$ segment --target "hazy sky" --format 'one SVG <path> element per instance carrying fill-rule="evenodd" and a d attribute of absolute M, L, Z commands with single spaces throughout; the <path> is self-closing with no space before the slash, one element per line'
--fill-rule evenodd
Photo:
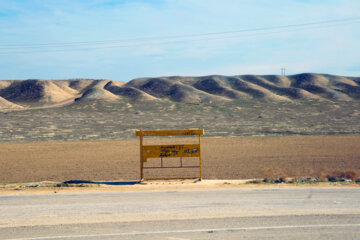
<path fill-rule="evenodd" d="M 286 68 L 286 74 L 294 74 L 304 72 L 326 73 L 351 76 L 360 76 L 360 0 L 181 0 L 0 0 L 0 79 L 26 79 L 30 78 L 53 79 L 76 78 L 105 78 L 122 81 L 128 81 L 134 78 L 176 75 L 207 75 L 216 74 L 229 75 L 252 74 L 280 74 L 280 68 Z"/>

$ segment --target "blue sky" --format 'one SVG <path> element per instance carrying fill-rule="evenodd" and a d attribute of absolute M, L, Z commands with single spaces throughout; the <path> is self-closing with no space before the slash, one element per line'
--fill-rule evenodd
<path fill-rule="evenodd" d="M 304 72 L 326 73 L 350 76 L 360 76 L 360 1 L 356 0 L 291 0 L 134 0 L 0 0 L 0 79 L 26 79 L 30 78 L 53 79 L 80 78 L 104 78 L 122 81 L 128 81 L 134 78 L 179 75 L 195 76 L 217 74 L 229 75 L 252 74 L 280 74 L 280 68 L 286 68 L 286 74 L 294 74 Z M 277 28 L 281 26 L 331 21 L 353 18 L 349 21 L 299 27 Z M 213 35 L 195 36 L 208 33 L 217 33 Z M 184 35 L 189 37 L 163 38 Z M 265 27 L 269 30 L 254 30 Z M 233 32 L 243 30 L 247 32 Z"/>

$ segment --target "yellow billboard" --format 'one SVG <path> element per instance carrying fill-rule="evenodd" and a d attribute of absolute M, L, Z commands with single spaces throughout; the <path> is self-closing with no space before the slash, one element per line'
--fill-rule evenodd
<path fill-rule="evenodd" d="M 198 144 L 185 144 L 183 145 L 147 145 L 142 147 L 142 154 L 143 162 L 146 162 L 148 158 L 165 158 L 186 157 L 199 157 L 200 155 L 200 145 Z"/>
<path fill-rule="evenodd" d="M 144 169 L 171 168 L 199 168 L 199 179 L 202 179 L 201 147 L 201 137 L 204 133 L 204 129 L 186 129 L 184 130 L 144 130 L 136 131 L 136 136 L 140 136 L 140 180 L 158 180 L 175 179 L 173 178 L 144 178 Z M 198 144 L 188 144 L 166 145 L 143 145 L 143 137 L 151 137 L 153 136 L 198 136 Z M 163 158 L 180 158 L 180 166 L 163 166 Z M 197 157 L 199 160 L 199 165 L 193 166 L 187 165 L 183 165 L 183 158 L 188 158 L 191 157 Z M 149 158 L 161 158 L 161 166 L 144 166 Z M 189 177 L 183 177 L 180 179 L 189 179 Z M 192 180 L 195 177 L 191 177 Z"/>

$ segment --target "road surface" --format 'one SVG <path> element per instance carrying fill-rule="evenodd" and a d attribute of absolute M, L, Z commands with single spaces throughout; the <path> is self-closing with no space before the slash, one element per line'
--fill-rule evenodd
<path fill-rule="evenodd" d="M 0 239 L 24 239 L 28 240 L 53 239 L 164 239 L 173 240 L 196 239 L 350 239 L 360 239 L 360 188 L 273 188 L 271 189 L 233 189 L 199 190 L 155 191 L 107 193 L 68 194 L 0 196 Z"/>

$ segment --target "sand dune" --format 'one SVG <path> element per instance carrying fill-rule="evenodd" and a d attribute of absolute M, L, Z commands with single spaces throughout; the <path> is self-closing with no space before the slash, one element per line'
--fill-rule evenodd
<path fill-rule="evenodd" d="M 292 82 L 285 76 L 263 76 L 245 75 L 243 76 L 239 76 L 239 78 L 247 82 L 252 83 L 270 91 L 275 94 L 293 99 L 307 99 L 305 100 L 314 99 L 320 99 L 319 97 L 303 89 L 299 88 L 294 88 L 290 87 Z M 262 93 L 264 97 L 270 93 L 268 92 Z"/>
<path fill-rule="evenodd" d="M 265 75 L 247 75 L 227 76 L 215 75 L 199 77 L 184 77 L 178 76 L 151 78 L 141 78 L 132 80 L 127 83 L 104 79 L 99 79 L 39 80 L 37 79 L 0 81 L 0 94 L 2 101 L 0 108 L 10 104 L 30 105 L 36 103 L 49 106 L 66 101 L 96 100 L 113 101 L 120 99 L 132 101 L 172 101 L 182 103 L 197 103 L 217 101 L 250 100 L 258 100 L 274 102 L 283 101 L 313 100 L 324 101 L 358 101 L 360 97 L 360 77 L 348 77 L 325 74 L 303 73 L 289 76 Z"/>
<path fill-rule="evenodd" d="M 112 81 L 110 81 L 103 87 L 107 90 L 116 95 L 127 97 L 133 100 L 138 101 L 148 101 L 157 100 L 157 98 L 146 93 L 138 89 L 133 87 L 129 87 L 123 86 L 125 84 Z"/>
<path fill-rule="evenodd" d="M 68 82 L 68 86 L 78 91 L 78 92 L 82 92 L 90 86 L 95 82 L 95 80 L 85 79 L 73 79 L 75 80 L 64 81 Z"/>
<path fill-rule="evenodd" d="M 95 100 L 93 99 L 100 100 L 104 100 L 113 101 L 118 99 L 118 97 L 110 92 L 104 89 L 95 88 L 91 88 L 84 92 L 84 93 L 81 97 L 76 99 L 77 101 L 84 100 Z"/>
<path fill-rule="evenodd" d="M 125 86 L 133 87 L 145 92 L 150 95 L 154 96 L 158 98 L 169 99 L 176 102 L 191 103 L 196 103 L 204 101 L 226 100 L 219 96 L 214 95 L 207 93 L 209 92 L 201 91 L 188 84 L 185 84 L 178 79 L 164 78 L 143 78 L 141 79 L 136 79 L 129 82 Z"/>
<path fill-rule="evenodd" d="M 104 80 L 100 80 L 98 81 L 94 81 L 91 86 L 91 88 L 89 88 L 85 91 L 81 97 L 76 100 L 87 100 L 98 99 L 112 101 L 119 99 L 117 98 L 119 97 L 110 92 L 105 89 L 104 90 L 105 85 L 110 81 Z"/>
<path fill-rule="evenodd" d="M 44 84 L 44 88 L 42 94 L 42 98 L 41 96 L 40 102 L 51 103 L 55 103 L 63 101 L 74 97 L 77 93 L 77 92 L 70 88 L 62 85 L 59 84 L 61 83 L 51 82 L 45 82 Z"/>
<path fill-rule="evenodd" d="M 270 101 L 318 100 L 325 101 L 335 101 L 339 100 L 344 101 L 350 101 L 359 99 L 359 78 L 354 78 L 322 74 L 304 73 L 290 76 L 262 75 L 264 76 L 254 75 L 222 76 L 216 75 L 201 77 L 182 77 L 178 76 L 154 78 L 142 78 L 133 80 L 125 85 L 133 87 L 145 92 L 158 98 L 168 98 L 174 101 L 181 102 L 200 102 L 214 97 L 221 101 L 232 99 L 255 99 Z"/>
<path fill-rule="evenodd" d="M 26 80 L 24 81 L 14 81 L 7 87 L 0 90 L 0 96 L 10 101 L 27 102 L 39 102 L 52 103 L 56 102 L 63 101 L 72 97 L 77 93 L 72 89 L 62 85 L 61 82 L 57 83 L 55 81 L 37 80 Z"/>
<path fill-rule="evenodd" d="M 232 99 L 248 99 L 250 95 L 244 92 L 240 92 L 232 89 L 228 86 L 227 81 L 216 76 L 212 76 L 214 77 L 205 78 L 200 80 L 196 82 L 193 86 L 200 90 L 204 91 L 208 93 L 223 96 Z"/>
<path fill-rule="evenodd" d="M 280 95 L 278 95 L 272 91 L 266 88 L 265 88 L 260 84 L 256 84 L 249 81 L 244 80 L 239 77 L 235 77 L 237 78 L 231 78 L 231 83 L 233 87 L 234 88 L 240 91 L 246 92 L 250 94 L 254 98 L 258 98 L 267 100 L 280 101 L 290 101 L 290 99 Z"/>
<path fill-rule="evenodd" d="M 13 103 L 1 97 L 0 98 L 0 110 L 3 109 L 20 109 L 25 108 L 21 106 Z"/>
<path fill-rule="evenodd" d="M 291 82 L 288 78 L 287 76 L 269 75 L 265 75 L 267 76 L 257 76 L 258 78 L 265 79 L 269 82 L 274 84 L 279 87 L 289 87 L 291 86 Z"/>

